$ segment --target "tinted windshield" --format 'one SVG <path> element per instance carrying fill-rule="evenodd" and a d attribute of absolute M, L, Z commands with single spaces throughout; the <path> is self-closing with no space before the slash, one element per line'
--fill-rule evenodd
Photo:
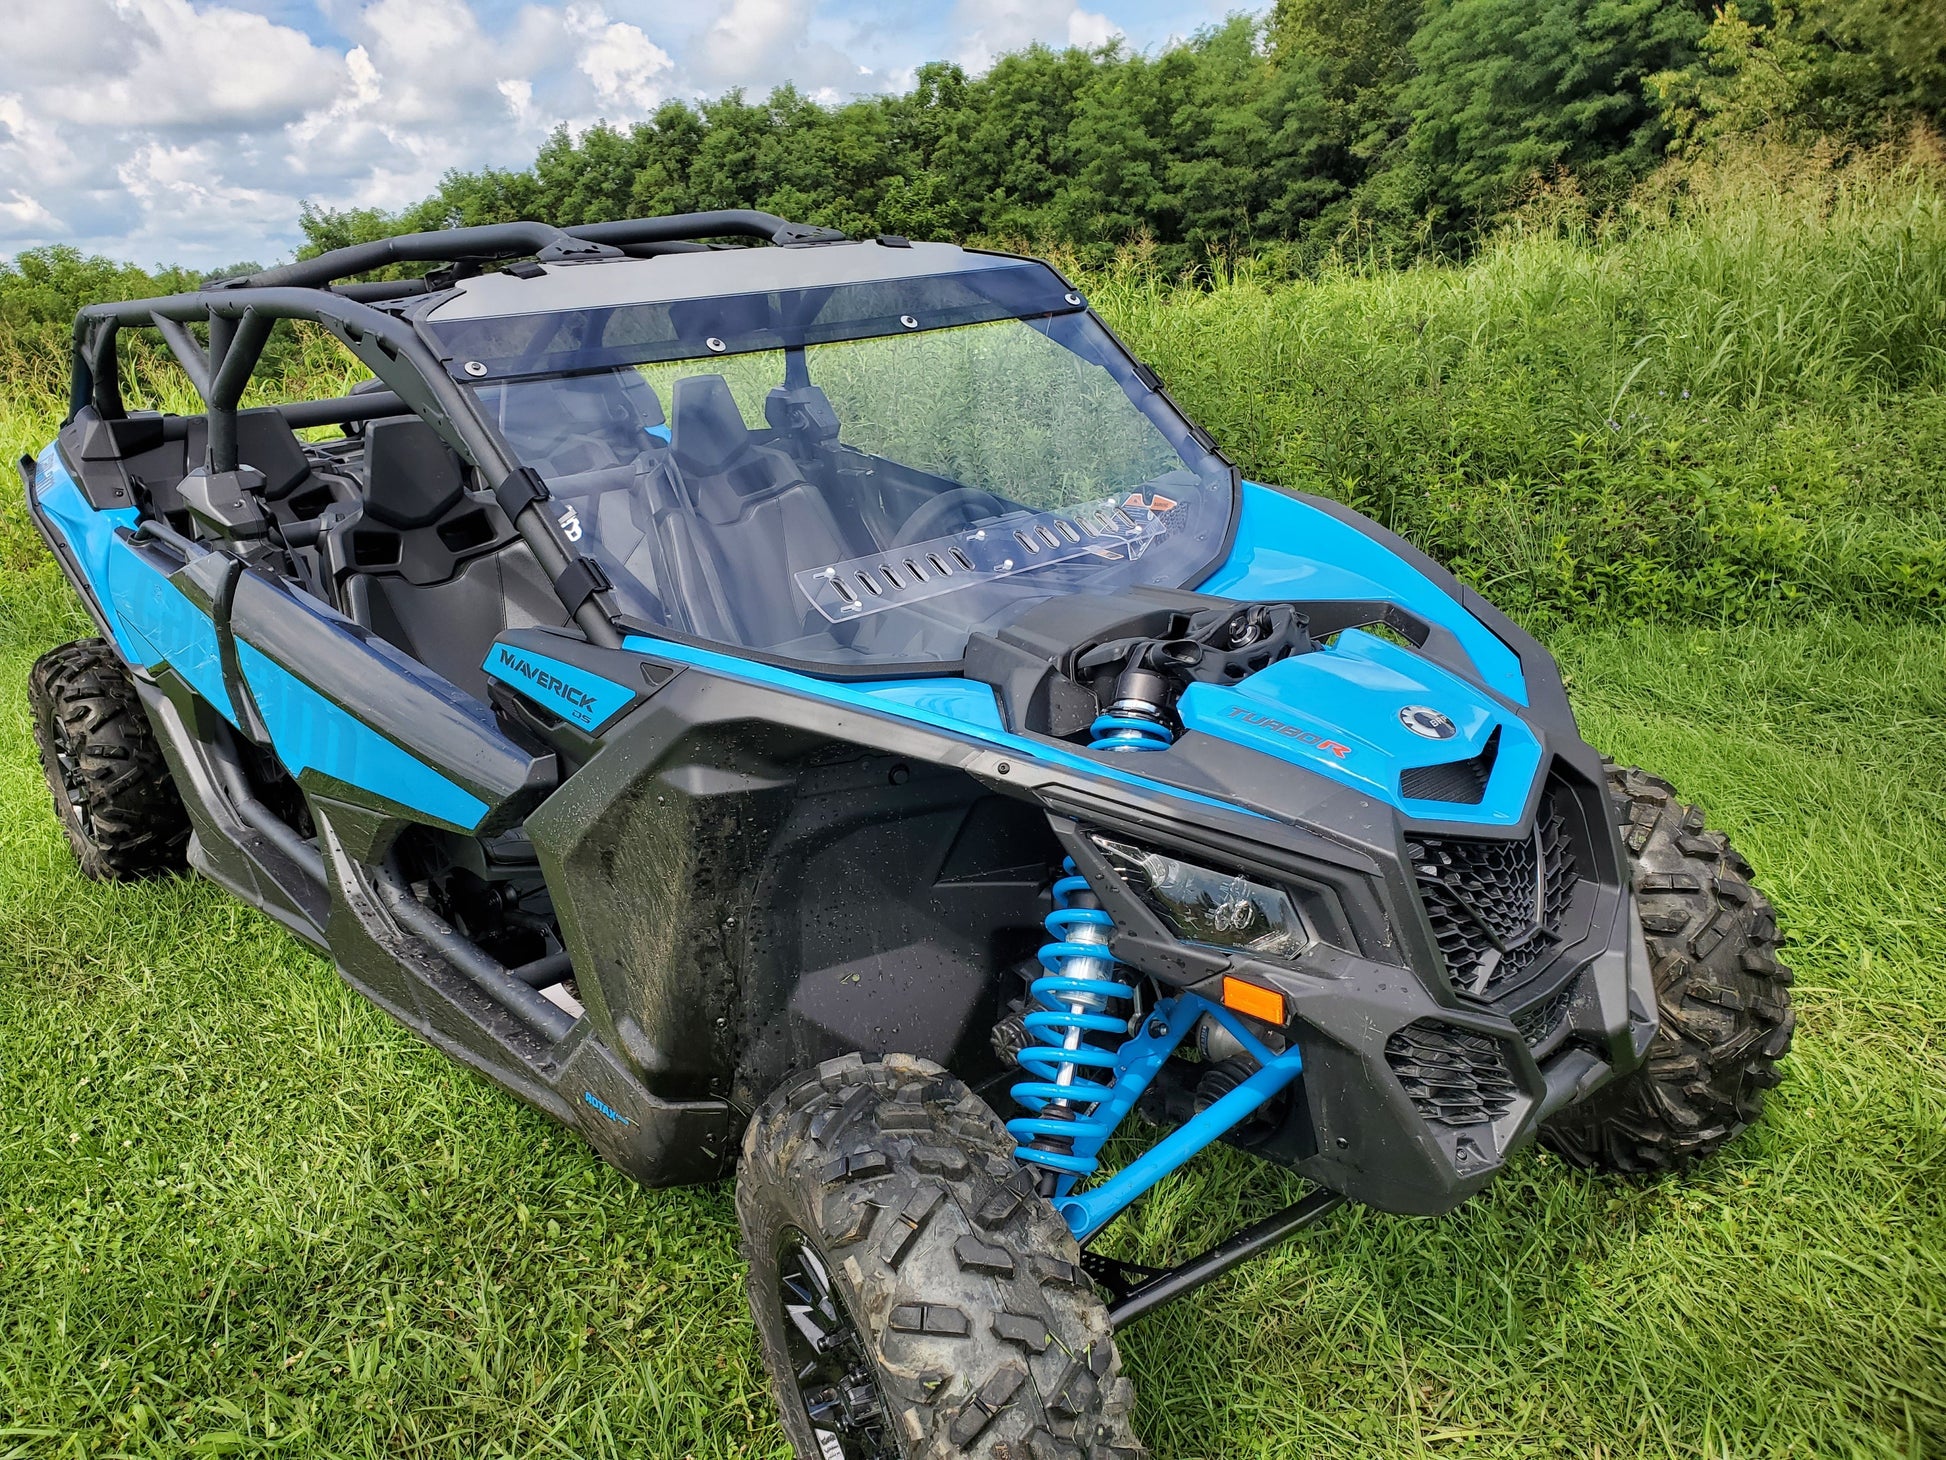
<path fill-rule="evenodd" d="M 546 377 L 479 384 L 481 402 L 517 454 L 549 481 L 553 510 L 569 540 L 606 569 L 625 613 L 680 634 L 819 665 L 859 667 L 958 660 L 971 631 L 996 624 L 1030 601 L 1062 593 L 1185 584 L 1213 559 L 1232 510 L 1230 471 L 1194 442 L 1181 418 L 1136 378 L 1124 354 L 1086 313 L 1068 313 Z"/>

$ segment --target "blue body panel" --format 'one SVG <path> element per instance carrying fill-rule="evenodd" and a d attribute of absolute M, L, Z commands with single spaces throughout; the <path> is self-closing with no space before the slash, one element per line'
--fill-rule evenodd
<path fill-rule="evenodd" d="M 637 691 L 554 658 L 512 645 L 497 643 L 491 647 L 482 667 L 486 673 L 586 731 L 594 732 L 634 699 Z"/>
<path fill-rule="evenodd" d="M 1245 481 L 1237 534 L 1229 558 L 1199 586 L 1203 593 L 1245 600 L 1286 598 L 1369 599 L 1392 602 L 1452 632 L 1473 661 L 1485 685 L 1519 705 L 1529 703 L 1519 659 L 1510 648 L 1425 575 L 1372 538 L 1327 513 L 1273 489 Z"/>
<path fill-rule="evenodd" d="M 908 707 L 927 716 L 976 728 L 983 732 L 1006 734 L 995 693 L 988 685 L 963 679 L 923 679 L 906 681 L 889 680 L 854 684 L 853 688 L 887 705 Z"/>
<path fill-rule="evenodd" d="M 1186 729 L 1231 740 L 1352 787 L 1418 818 L 1495 825 L 1517 824 L 1542 757 L 1539 742 L 1527 726 L 1484 691 L 1424 657 L 1352 629 L 1327 650 L 1285 661 L 1231 688 L 1195 683 L 1177 706 Z M 1519 705 L 1528 701 L 1525 678 L 1514 652 L 1425 575 L 1377 542 L 1323 511 L 1271 489 L 1245 482 L 1241 518 L 1230 558 L 1201 585 L 1201 591 L 1230 598 L 1331 598 L 1390 601 L 1452 632 L 1490 690 Z M 990 687 L 960 678 L 840 682 L 745 660 L 731 654 L 637 636 L 625 647 L 741 679 L 901 718 L 1005 748 L 1022 756 L 1157 790 L 1184 801 L 1226 805 L 1131 772 L 1141 756 L 1067 751 L 1007 731 Z M 1476 757 L 1497 726 L 1502 735 L 1493 772 L 1480 805 L 1415 800 L 1400 795 L 1400 771 Z M 1397 716 L 1406 705 L 1424 705 L 1446 714 L 1461 728 L 1451 741 L 1430 741 L 1408 732 Z"/>
<path fill-rule="evenodd" d="M 169 667 L 234 726 L 239 719 L 222 676 L 220 648 L 212 620 L 162 573 L 116 535 L 117 529 L 137 526 L 137 508 L 97 511 L 88 504 L 52 445 L 37 459 L 35 503 L 78 562 L 123 658 L 148 670 Z M 279 756 L 294 776 L 306 770 L 376 793 L 399 807 L 401 815 L 466 829 L 476 826 L 489 809 L 484 803 L 360 721 L 252 645 L 238 639 L 238 663 Z M 397 655 L 395 663 L 373 654 L 373 672 L 422 679 L 428 672 Z M 319 633 L 351 633 L 350 625 L 319 610 Z M 447 685 L 448 696 L 473 703 Z"/>
<path fill-rule="evenodd" d="M 717 651 L 638 635 L 626 638 L 623 648 L 750 683 L 852 707 L 868 714 L 914 723 L 1003 749 L 1026 760 L 1035 760 L 1133 785 L 1181 800 L 1254 816 L 1262 814 L 1176 788 L 1124 770 L 1104 756 L 1066 750 L 1005 731 L 992 687 L 965 679 L 933 678 L 857 683 L 823 679 Z"/>
<path fill-rule="evenodd" d="M 1282 662 L 1234 687 L 1192 684 L 1177 706 L 1186 729 L 1231 740 L 1342 783 L 1422 819 L 1509 825 L 1519 822 L 1542 753 L 1530 728 L 1477 686 L 1416 654 L 1352 629 L 1326 650 Z M 1329 598 L 1390 601 L 1452 632 L 1491 690 L 1523 706 L 1528 692 L 1518 658 L 1507 646 L 1424 574 L 1364 534 L 1322 511 L 1268 488 L 1246 482 L 1237 537 L 1230 558 L 1201 585 L 1201 591 L 1232 598 Z M 1141 756 L 1067 751 L 1006 730 L 991 688 L 962 678 L 841 682 L 758 663 L 722 652 L 636 636 L 624 647 L 732 677 L 912 721 L 990 744 L 1029 758 L 1156 790 L 1186 802 L 1227 805 L 1131 772 Z M 1475 757 L 1497 726 L 1502 735 L 1493 772 L 1480 805 L 1415 800 L 1400 795 L 1400 771 Z M 1452 741 L 1430 741 L 1410 733 L 1397 718 L 1406 705 L 1424 705 L 1446 714 L 1461 728 Z"/>
<path fill-rule="evenodd" d="M 1185 689 L 1176 708 L 1186 730 L 1219 736 L 1338 780 L 1417 817 L 1494 825 L 1517 825 L 1541 759 L 1541 745 L 1531 730 L 1479 689 L 1423 657 L 1360 630 L 1346 630 L 1329 648 L 1281 661 L 1231 687 L 1196 682 Z M 1402 770 L 1469 759 L 1481 754 L 1496 728 L 1501 736 L 1490 780 L 1479 805 L 1411 800 L 1399 794 Z M 1399 713 L 1408 706 L 1426 706 L 1447 716 L 1457 728 L 1452 739 L 1430 740 L 1407 729 Z"/>
<path fill-rule="evenodd" d="M 134 662 L 147 662 L 148 647 L 133 642 L 107 597 L 109 555 L 118 543 L 116 532 L 123 527 L 133 531 L 140 519 L 137 507 L 99 511 L 90 506 L 51 443 L 37 458 L 33 490 L 39 508 L 63 537 L 108 621 L 109 631 L 123 657 Z"/>
<path fill-rule="evenodd" d="M 36 466 L 36 502 L 65 540 L 84 573 L 119 651 L 127 661 L 152 669 L 166 662 L 233 725 L 237 717 L 222 678 L 219 647 L 211 620 L 158 570 L 117 537 L 118 529 L 134 529 L 139 519 L 136 507 L 99 511 L 89 505 L 51 445 L 43 452 Z"/>
<path fill-rule="evenodd" d="M 311 771 L 381 795 L 399 807 L 402 815 L 434 821 L 461 830 L 472 830 L 485 816 L 488 806 L 343 710 L 317 690 L 246 642 L 238 641 L 238 663 L 279 756 L 293 777 Z"/>
<path fill-rule="evenodd" d="M 124 545 L 117 544 L 109 556 L 106 603 L 112 607 L 111 617 L 139 652 L 129 657 L 151 669 L 166 663 L 234 726 L 239 720 L 223 678 L 219 643 L 211 618 L 165 576 Z"/>

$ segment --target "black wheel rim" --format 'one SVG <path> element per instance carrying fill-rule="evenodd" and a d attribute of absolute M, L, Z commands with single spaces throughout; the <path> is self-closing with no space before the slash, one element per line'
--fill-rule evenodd
<path fill-rule="evenodd" d="M 824 1460 L 900 1460 L 867 1343 L 832 1286 L 825 1263 L 802 1233 L 791 1227 L 782 1234 L 778 1259 L 780 1307 L 791 1377 Z"/>
<path fill-rule="evenodd" d="M 67 728 L 56 714 L 50 717 L 49 726 L 52 754 L 74 821 L 85 831 L 93 832 L 87 802 L 87 786 Z"/>

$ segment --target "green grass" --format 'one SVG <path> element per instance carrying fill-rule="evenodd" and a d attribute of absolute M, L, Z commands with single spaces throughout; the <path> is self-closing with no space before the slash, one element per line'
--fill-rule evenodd
<path fill-rule="evenodd" d="M 771 1455 L 781 1453 L 745 1318 L 727 1190 L 645 1192 L 608 1170 L 583 1145 L 415 1042 L 265 920 L 192 880 L 123 888 L 81 881 L 48 811 L 17 687 L 43 639 L 8 630 L 0 647 L 0 960 L 0 1455 Z M 1747 850 L 1788 919 L 1801 1020 L 1798 1044 L 1766 1122 L 1700 1174 L 1646 1186 L 1589 1179 L 1532 1153 L 1477 1203 L 1436 1222 L 1353 1211 L 1126 1335 L 1145 1433 L 1161 1457 L 1268 1455 L 1938 1455 L 1946 1444 L 1946 896 L 1946 672 L 1934 634 L 1831 622 L 1784 629 L 1571 635 L 1562 642 L 1585 729 L 1599 744 L 1678 779 Z M 1159 1190 L 1133 1226 L 1143 1257 L 1186 1255 L 1212 1227 L 1265 1214 L 1296 1189 L 1279 1173 L 1226 1152 Z"/>

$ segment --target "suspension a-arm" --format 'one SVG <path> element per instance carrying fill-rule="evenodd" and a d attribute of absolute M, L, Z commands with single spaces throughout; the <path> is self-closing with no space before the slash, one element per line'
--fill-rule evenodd
<path fill-rule="evenodd" d="M 1012 1087 L 1013 1098 L 1030 1113 L 1007 1123 L 1020 1161 L 1041 1171 L 1042 1187 L 1077 1239 L 1085 1245 L 1142 1195 L 1290 1087 L 1303 1072 L 1298 1046 L 1274 1052 L 1232 1011 L 1186 991 L 1160 1000 L 1129 1036 L 1129 1014 L 1111 1012 L 1116 1004 L 1133 1006 L 1137 991 L 1123 980 L 1107 942 L 1112 922 L 1070 860 L 1054 886 L 1055 909 L 1046 921 L 1053 940 L 1039 952 L 1044 973 L 1029 990 L 1041 1007 L 1024 1018 L 1030 1041 L 1016 1057 L 1029 1078 Z M 1100 1150 L 1182 1043 L 1205 1017 L 1224 1028 L 1256 1064 L 1257 1070 L 1099 1185 L 1079 1189 L 1079 1183 L 1097 1169 Z M 1110 1317 L 1126 1323 L 1194 1289 L 1317 1221 L 1343 1201 L 1336 1193 L 1316 1192 L 1276 1215 L 1240 1231 L 1197 1258 L 1174 1269 L 1153 1269 L 1090 1253 L 1087 1270 L 1116 1297 Z"/>

